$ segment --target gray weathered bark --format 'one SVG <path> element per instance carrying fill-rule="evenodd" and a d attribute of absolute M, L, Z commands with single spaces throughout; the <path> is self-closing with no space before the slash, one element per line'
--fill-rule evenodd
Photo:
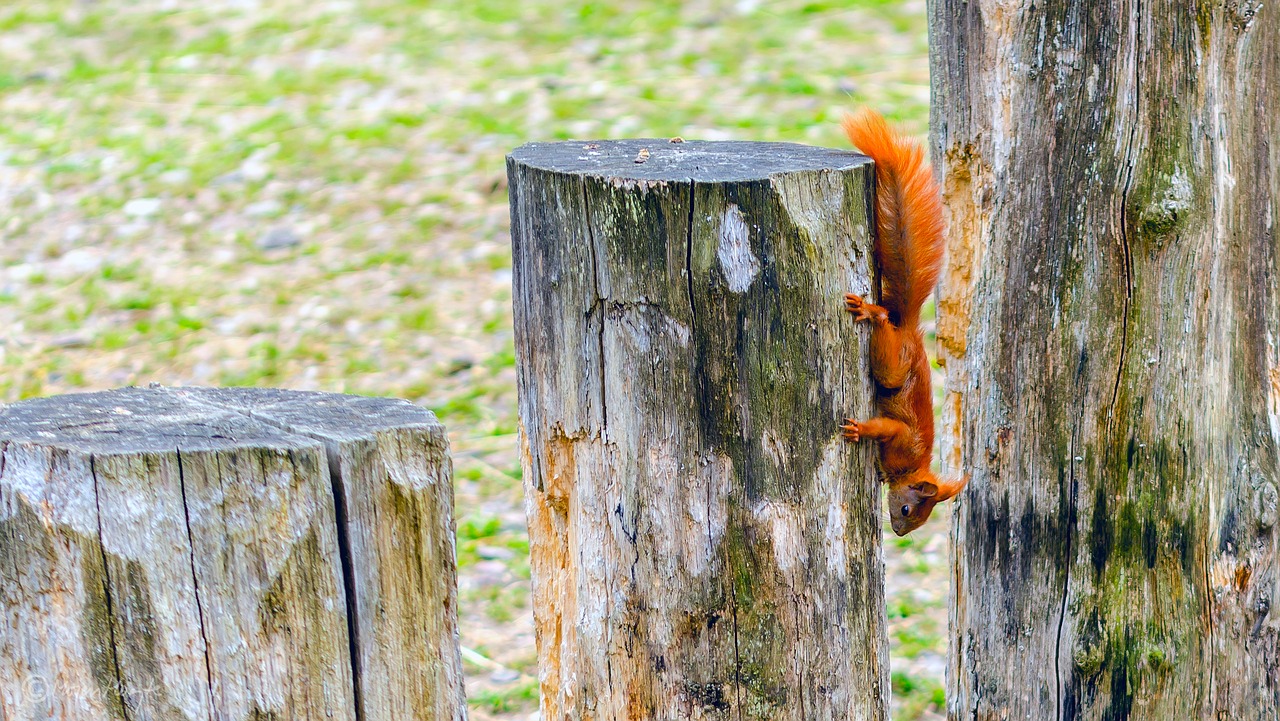
<path fill-rule="evenodd" d="M 949 714 L 953 719 L 1275 719 L 1280 712 L 1280 578 L 1277 574 L 1277 446 L 1280 441 L 1280 309 L 1275 225 L 1280 213 L 1280 5 L 1255 2 L 933 0 L 930 4 L 933 84 L 932 153 L 942 173 L 951 229 L 951 264 L 940 299 L 939 340 L 949 377 L 944 419 L 952 440 L 943 455 L 973 475 L 957 518 Z"/>
<path fill-rule="evenodd" d="M 513 227 L 515 321 L 534 598 L 545 719 L 887 719 L 888 672 L 880 540 L 879 490 L 869 449 L 842 442 L 837 425 L 843 415 L 865 416 L 872 408 L 865 333 L 844 316 L 842 293 L 870 291 L 870 164 L 853 153 L 791 145 L 641 141 L 525 145 L 508 158 Z"/>
<path fill-rule="evenodd" d="M 465 712 L 457 638 L 450 471 L 445 431 L 429 412 L 402 401 L 261 389 L 182 389 L 152 388 L 55 397 L 16 404 L 0 412 L 0 716 L 11 719 L 464 719 Z"/>

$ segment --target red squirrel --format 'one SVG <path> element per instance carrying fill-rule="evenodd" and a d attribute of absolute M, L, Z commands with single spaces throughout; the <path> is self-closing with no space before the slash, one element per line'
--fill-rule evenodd
<path fill-rule="evenodd" d="M 873 440 L 881 444 L 881 464 L 888 486 L 887 500 L 893 532 L 902 537 L 926 523 L 935 504 L 954 497 L 968 480 L 941 481 L 930 470 L 934 432 L 930 364 L 924 348 L 920 319 L 921 308 L 937 282 L 941 270 L 944 244 L 940 193 L 919 144 L 899 134 L 875 111 L 863 110 L 844 119 L 843 127 L 853 145 L 875 162 L 877 233 L 874 252 L 881 275 L 882 305 L 871 304 L 856 294 L 845 294 L 846 310 L 858 321 L 871 322 L 871 370 L 877 389 L 877 405 L 880 415 L 867 420 L 844 419 L 843 436 L 850 441 Z"/>

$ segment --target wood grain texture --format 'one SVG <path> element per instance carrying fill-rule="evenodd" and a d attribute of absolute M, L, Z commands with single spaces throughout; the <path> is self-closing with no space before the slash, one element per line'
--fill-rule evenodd
<path fill-rule="evenodd" d="M 512 213 L 516 336 L 525 472 L 544 719 L 887 719 L 888 682 L 877 485 L 870 452 L 839 440 L 838 419 L 872 410 L 865 333 L 843 316 L 842 293 L 871 291 L 870 165 L 858 154 L 795 145 L 636 141 L 526 145 L 508 157 Z"/>
<path fill-rule="evenodd" d="M 401 401 L 258 389 L 133 389 L 26 401 L 0 411 L 0 641 L 0 716 L 13 719 L 332 719 L 465 718 L 457 643 L 449 461 L 442 428 L 430 413 Z"/>
<path fill-rule="evenodd" d="M 942 174 L 951 230 L 950 265 L 939 302 L 939 340 L 948 374 L 943 458 L 972 474 L 957 517 L 949 715 L 954 719 L 1272 719 L 1280 713 L 1280 621 L 1273 607 L 1280 594 L 1275 526 L 1280 434 L 1280 306 L 1275 225 L 1280 214 L 1280 6 L 1253 2 L 933 0 L 929 5 L 933 85 L 932 151 Z"/>

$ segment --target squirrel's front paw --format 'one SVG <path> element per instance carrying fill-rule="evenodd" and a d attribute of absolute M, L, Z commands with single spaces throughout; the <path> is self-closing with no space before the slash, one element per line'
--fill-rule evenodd
<path fill-rule="evenodd" d="M 859 422 L 853 419 L 845 418 L 845 425 L 841 425 L 842 433 L 845 439 L 854 442 L 858 442 L 861 437 L 861 428 Z"/>
<path fill-rule="evenodd" d="M 860 296 L 852 293 L 847 293 L 845 296 L 846 311 L 852 314 L 856 321 L 868 320 L 871 318 L 871 314 L 864 303 L 864 299 Z"/>

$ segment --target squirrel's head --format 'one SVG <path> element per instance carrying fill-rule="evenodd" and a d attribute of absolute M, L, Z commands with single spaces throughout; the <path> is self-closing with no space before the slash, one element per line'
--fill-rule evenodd
<path fill-rule="evenodd" d="M 952 481 L 941 481 L 929 470 L 920 470 L 894 480 L 890 483 L 887 498 L 891 527 L 896 535 L 903 536 L 918 528 L 928 520 L 935 505 L 956 495 L 967 483 L 967 477 Z"/>

